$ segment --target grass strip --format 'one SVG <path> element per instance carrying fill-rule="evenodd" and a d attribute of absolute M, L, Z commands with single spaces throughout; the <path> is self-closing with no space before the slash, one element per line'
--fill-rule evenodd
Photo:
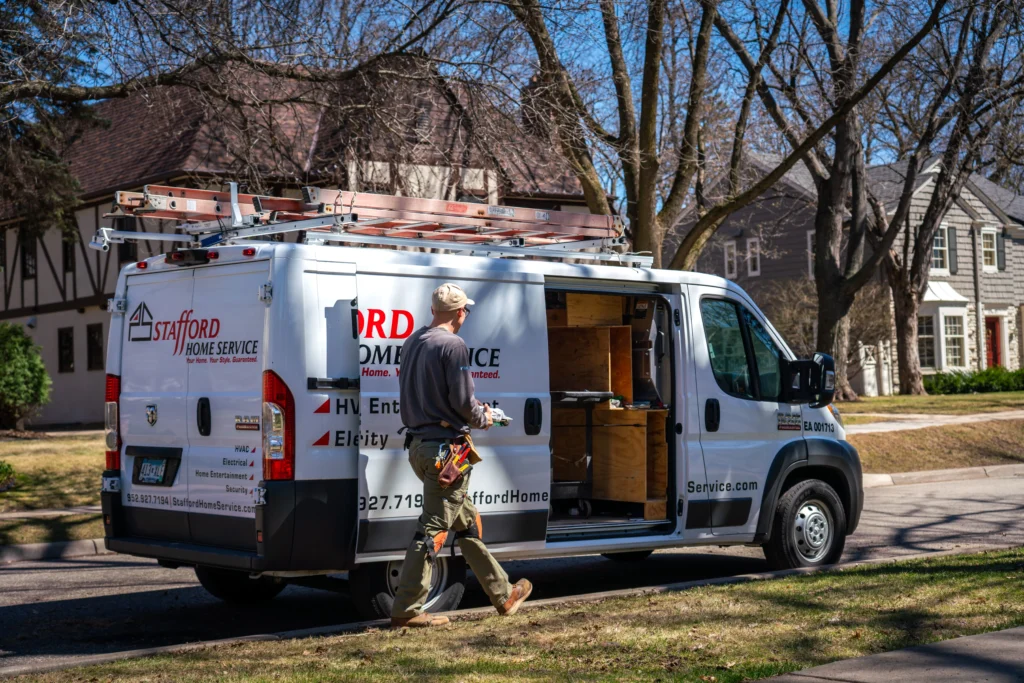
<path fill-rule="evenodd" d="M 872 413 L 968 414 L 972 413 L 995 412 L 1024 409 L 1024 390 L 1014 392 L 998 392 L 975 394 L 908 396 L 866 397 L 854 402 L 841 402 L 836 404 L 843 414 Z"/>
<path fill-rule="evenodd" d="M 0 520 L 0 546 L 32 543 L 57 542 L 98 538 L 103 537 L 104 531 L 101 514 L 70 515 L 58 517 Z"/>
<path fill-rule="evenodd" d="M 104 465 L 104 442 L 102 434 L 68 435 L 31 439 L 0 440 L 0 459 L 8 462 L 15 468 L 16 480 L 14 488 L 0 494 L 0 512 L 71 507 L 83 505 L 99 505 L 100 480 Z"/>
<path fill-rule="evenodd" d="M 858 450 L 865 473 L 889 473 L 1010 464 L 1024 464 L 1024 419 L 988 422 L 925 428 L 913 430 L 850 435 L 848 439 Z"/>
<path fill-rule="evenodd" d="M 682 592 L 612 599 L 597 603 L 570 603 L 529 610 L 510 618 L 464 618 L 438 630 L 370 631 L 364 634 L 230 645 L 178 655 L 131 660 L 34 676 L 39 681 L 329 681 L 457 680 L 462 681 L 612 680 L 713 681 L 725 683 L 762 678 L 835 661 L 1024 624 L 1024 549 L 863 566 L 847 570 L 726 586 L 703 587 Z"/>

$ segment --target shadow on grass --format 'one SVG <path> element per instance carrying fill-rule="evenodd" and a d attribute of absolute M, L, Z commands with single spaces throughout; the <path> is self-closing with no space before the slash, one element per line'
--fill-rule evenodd
<path fill-rule="evenodd" d="M 31 518 L 10 520 L 0 523 L 0 545 L 10 545 L 24 543 L 45 543 L 75 540 L 92 536 L 92 534 L 83 535 L 75 532 L 89 525 L 95 525 L 101 518 L 100 513 L 91 515 L 69 516 L 46 518 Z M 102 527 L 99 527 L 97 535 L 102 535 Z"/>

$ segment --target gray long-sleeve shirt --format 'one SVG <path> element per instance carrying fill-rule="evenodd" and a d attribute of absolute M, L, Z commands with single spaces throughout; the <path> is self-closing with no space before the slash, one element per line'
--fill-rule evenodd
<path fill-rule="evenodd" d="M 469 352 L 464 340 L 443 328 L 423 327 L 412 334 L 405 342 L 402 349 L 399 379 L 400 391 L 400 410 L 403 423 L 414 434 L 423 438 L 450 438 L 469 432 L 471 428 L 486 428 L 486 417 L 483 404 L 475 399 Z M 441 421 L 447 422 L 452 428 L 442 427 Z"/>

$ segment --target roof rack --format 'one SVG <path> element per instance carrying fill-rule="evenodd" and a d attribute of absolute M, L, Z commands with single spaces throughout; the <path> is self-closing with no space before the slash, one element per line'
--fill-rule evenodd
<path fill-rule="evenodd" d="M 277 197 L 239 193 L 237 183 L 229 183 L 229 192 L 146 185 L 141 192 L 116 191 L 113 211 L 104 216 L 178 221 L 178 233 L 163 233 L 125 231 L 100 227 L 89 246 L 102 252 L 129 239 L 174 242 L 186 248 L 206 248 L 242 240 L 301 231 L 307 244 L 345 243 L 384 246 L 423 247 L 498 257 L 534 256 L 543 258 L 588 260 L 649 267 L 653 260 L 650 256 L 617 252 L 627 244 L 619 217 L 462 202 L 414 198 L 303 187 L 300 198 Z"/>

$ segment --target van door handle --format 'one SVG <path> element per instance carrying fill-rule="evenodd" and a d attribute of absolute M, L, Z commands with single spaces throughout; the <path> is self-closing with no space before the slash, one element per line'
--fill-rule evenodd
<path fill-rule="evenodd" d="M 528 398 L 526 401 L 524 419 L 525 433 L 528 435 L 536 435 L 540 433 L 543 419 L 543 412 L 541 400 L 538 398 Z"/>
<path fill-rule="evenodd" d="M 210 401 L 208 397 L 202 397 L 198 399 L 197 408 L 197 424 L 200 436 L 209 436 L 211 433 L 211 414 Z"/>
<path fill-rule="evenodd" d="M 705 429 L 709 432 L 714 432 L 718 431 L 720 423 L 720 407 L 718 399 L 707 399 L 705 406 Z"/>
<path fill-rule="evenodd" d="M 338 378 L 321 378 L 307 377 L 307 390 L 313 391 L 318 390 L 326 390 L 330 389 L 337 390 L 360 390 L 360 377 L 348 378 L 344 377 Z"/>

